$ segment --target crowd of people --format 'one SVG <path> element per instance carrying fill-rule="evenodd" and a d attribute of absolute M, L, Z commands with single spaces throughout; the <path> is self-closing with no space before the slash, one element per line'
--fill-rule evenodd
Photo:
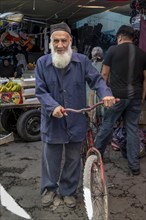
<path fill-rule="evenodd" d="M 141 102 L 145 100 L 146 92 L 146 53 L 133 44 L 134 31 L 132 27 L 126 25 L 122 25 L 117 32 L 117 45 L 110 47 L 103 58 L 103 50 L 99 47 L 93 48 L 92 53 L 92 61 L 87 56 L 72 50 L 72 37 L 70 27 L 65 23 L 59 23 L 50 26 L 50 46 L 51 52 L 43 56 L 37 60 L 36 69 L 36 94 L 41 104 L 41 127 L 42 149 L 41 189 L 42 201 L 42 206 L 48 206 L 53 203 L 55 196 L 59 195 L 67 206 L 71 208 L 76 207 L 76 196 L 80 173 L 80 159 L 81 145 L 86 135 L 86 119 L 84 114 L 64 113 L 64 108 L 70 108 L 79 109 L 84 108 L 87 104 L 92 105 L 96 96 L 98 100 L 104 100 L 104 105 L 103 120 L 99 131 L 96 137 L 95 144 L 104 159 L 104 153 L 115 122 L 122 117 L 126 133 L 126 143 L 124 155 L 127 159 L 129 168 L 133 175 L 139 175 L 140 171 L 139 148 L 140 148 L 138 132 L 138 122 L 141 110 Z M 90 89 L 88 94 L 92 97 L 87 103 L 86 95 L 87 85 Z M 61 164 L 64 149 L 65 160 L 62 169 Z M 115 98 L 120 98 L 119 102 L 115 104 Z"/>

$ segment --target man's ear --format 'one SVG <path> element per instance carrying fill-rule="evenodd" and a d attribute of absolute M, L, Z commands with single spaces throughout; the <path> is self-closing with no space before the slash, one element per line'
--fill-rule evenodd
<path fill-rule="evenodd" d="M 123 36 L 119 35 L 117 40 L 118 44 L 121 42 L 122 38 L 122 37 Z"/>

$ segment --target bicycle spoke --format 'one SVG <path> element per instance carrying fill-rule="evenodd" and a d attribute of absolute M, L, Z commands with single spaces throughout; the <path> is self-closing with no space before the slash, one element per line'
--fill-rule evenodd
<path fill-rule="evenodd" d="M 94 170 L 92 174 L 91 173 L 92 177 L 91 179 L 92 193 L 92 199 L 93 207 L 96 207 L 92 209 L 96 210 L 95 211 L 95 216 L 98 217 L 99 220 L 104 220 L 104 208 L 103 210 L 104 204 L 104 191 L 102 181 L 100 177 L 98 176 L 101 176 L 100 169 L 100 165 L 94 164 Z"/>
<path fill-rule="evenodd" d="M 91 194 L 90 198 L 85 198 L 86 208 L 87 206 L 88 208 L 88 203 L 92 204 L 92 208 L 93 212 L 92 217 L 89 213 L 88 215 L 89 219 L 96 220 L 107 220 L 108 218 L 108 204 L 106 187 L 105 183 L 103 170 L 101 164 L 98 160 L 96 155 L 90 155 L 87 160 L 87 162 L 85 165 L 84 187 L 85 186 L 89 189 Z M 89 210 L 87 207 L 87 212 L 87 214 Z M 91 199 L 91 202 L 88 200 Z M 86 195 L 83 196 L 86 197 Z M 87 174 L 88 176 L 85 175 Z"/>

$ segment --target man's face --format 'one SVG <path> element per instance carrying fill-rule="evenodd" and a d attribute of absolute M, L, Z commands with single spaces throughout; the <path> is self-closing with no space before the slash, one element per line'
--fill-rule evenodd
<path fill-rule="evenodd" d="M 72 51 L 71 47 L 72 39 L 70 35 L 67 32 L 63 31 L 56 31 L 51 35 L 50 50 L 51 48 L 52 59 L 53 65 L 58 68 L 65 68 L 70 62 L 72 55 Z"/>
<path fill-rule="evenodd" d="M 69 46 L 72 42 L 72 38 L 71 37 L 67 32 L 63 31 L 55 31 L 52 35 L 52 44 L 55 52 L 57 52 L 59 54 L 63 54 L 67 51 Z"/>

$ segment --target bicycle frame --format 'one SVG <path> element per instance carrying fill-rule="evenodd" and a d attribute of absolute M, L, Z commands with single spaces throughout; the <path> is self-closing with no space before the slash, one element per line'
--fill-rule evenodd
<path fill-rule="evenodd" d="M 87 114 L 87 119 L 89 119 L 88 123 L 88 127 L 86 135 L 87 145 L 87 150 L 85 149 L 84 151 L 83 148 L 81 153 L 82 157 L 86 156 L 86 161 L 88 157 L 93 154 L 98 156 L 100 165 L 101 165 L 102 183 L 104 186 L 104 170 L 103 165 L 102 158 L 100 153 L 95 146 L 94 142 L 93 131 L 93 126 L 91 126 L 90 120 L 88 115 Z M 99 105 L 103 105 L 103 101 L 101 101 L 97 103 L 90 107 L 77 110 L 69 108 L 68 108 L 63 111 L 68 112 L 82 113 L 85 114 L 87 112 L 89 112 L 94 109 L 98 107 Z M 84 161 L 84 157 L 83 160 L 83 166 L 85 162 Z M 118 99 L 115 101 L 117 102 L 120 100 Z M 84 149 L 84 146 L 83 147 Z"/>
<path fill-rule="evenodd" d="M 88 149 L 86 153 L 86 160 L 90 155 L 94 154 L 92 155 L 97 155 L 99 159 L 99 162 L 101 166 L 102 182 L 103 186 L 104 184 L 104 169 L 101 155 L 99 151 L 95 146 L 94 142 L 92 126 L 90 126 L 87 131 L 86 137 L 88 144 L 87 149 Z"/>
<path fill-rule="evenodd" d="M 86 149 L 84 145 L 82 151 L 82 159 L 86 154 L 86 158 L 84 166 L 83 179 L 83 185 L 84 199 L 86 211 L 88 216 L 89 220 L 94 220 L 98 219 L 103 220 L 108 220 L 108 196 L 106 183 L 105 178 L 104 169 L 101 155 L 99 151 L 95 148 L 94 141 L 93 126 L 92 128 L 91 123 L 89 119 L 89 126 L 87 130 L 86 137 L 86 141 L 87 147 Z M 64 110 L 64 112 L 68 112 L 83 113 L 90 111 L 95 108 L 104 103 L 101 101 L 92 106 L 88 108 L 84 108 L 79 110 L 71 109 L 69 108 Z M 117 102 L 120 100 L 118 99 L 115 101 Z"/>

